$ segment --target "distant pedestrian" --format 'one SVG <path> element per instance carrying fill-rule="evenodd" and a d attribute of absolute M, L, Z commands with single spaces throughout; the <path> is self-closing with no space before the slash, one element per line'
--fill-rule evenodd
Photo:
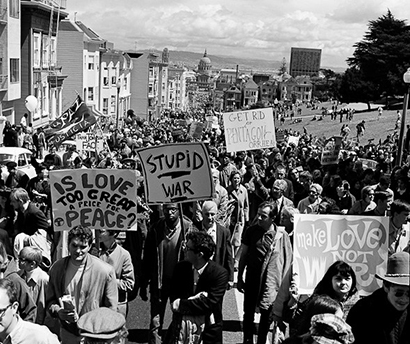
<path fill-rule="evenodd" d="M 382 116 L 383 110 L 384 109 L 380 106 L 379 106 L 378 111 L 378 119 L 379 121 Z"/>

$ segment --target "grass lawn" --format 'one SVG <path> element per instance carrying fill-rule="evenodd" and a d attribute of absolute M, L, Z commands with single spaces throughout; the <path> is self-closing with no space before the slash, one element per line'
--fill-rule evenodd
<path fill-rule="evenodd" d="M 373 143 L 377 144 L 380 138 L 383 142 L 390 133 L 391 136 L 394 132 L 395 125 L 397 118 L 397 110 L 384 110 L 381 118 L 378 121 L 378 111 L 363 112 L 355 113 L 353 119 L 350 123 L 345 119 L 345 114 L 343 117 L 343 121 L 341 124 L 338 116 L 337 120 L 331 120 L 329 115 L 325 116 L 322 121 L 312 121 L 313 115 L 316 114 L 318 119 L 321 114 L 321 109 L 313 111 L 303 106 L 302 109 L 302 122 L 294 124 L 291 124 L 290 118 L 286 118 L 285 123 L 282 127 L 278 121 L 276 123 L 277 127 L 281 129 L 291 129 L 303 133 L 303 127 L 307 128 L 308 133 L 318 137 L 324 137 L 328 138 L 335 135 L 340 135 L 340 131 L 343 124 L 348 123 L 351 130 L 349 137 L 356 137 L 356 125 L 363 120 L 365 121 L 365 127 L 366 129 L 364 135 L 360 140 L 361 145 L 367 144 L 369 139 L 374 138 Z M 331 105 L 327 104 L 321 104 L 329 109 L 331 109 Z"/>

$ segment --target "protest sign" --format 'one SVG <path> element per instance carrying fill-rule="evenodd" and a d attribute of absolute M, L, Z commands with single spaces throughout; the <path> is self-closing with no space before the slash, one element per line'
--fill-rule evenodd
<path fill-rule="evenodd" d="M 173 144 L 150 147 L 141 149 L 137 152 L 139 156 L 144 173 L 147 202 L 157 204 L 164 203 L 185 202 L 213 198 L 214 188 L 210 171 L 210 162 L 205 144 L 199 143 L 191 143 Z"/>
<path fill-rule="evenodd" d="M 90 151 L 95 152 L 96 150 L 100 152 L 104 150 L 104 140 L 102 135 L 96 135 L 93 133 L 86 132 L 88 133 L 80 133 L 76 135 L 76 147 L 77 151 L 82 152 L 88 152 Z"/>
<path fill-rule="evenodd" d="M 279 142 L 283 142 L 285 139 L 285 133 L 282 131 L 277 131 L 276 134 L 276 141 Z"/>
<path fill-rule="evenodd" d="M 325 145 L 323 148 L 321 158 L 321 163 L 322 165 L 326 165 L 337 164 L 339 160 L 339 155 L 341 148 L 342 138 L 339 136 L 334 136 L 326 141 Z"/>
<path fill-rule="evenodd" d="M 295 136 L 289 135 L 288 140 L 288 147 L 290 144 L 294 144 L 296 148 L 297 147 L 299 142 L 300 137 L 299 136 Z"/>
<path fill-rule="evenodd" d="M 373 170 L 375 170 L 378 163 L 379 162 L 369 159 L 359 158 L 358 160 L 362 161 L 363 165 L 363 169 L 365 169 L 369 168 Z"/>
<path fill-rule="evenodd" d="M 69 170 L 62 170 L 50 171 L 50 180 L 54 226 L 55 231 L 69 230 L 78 225 L 86 226 L 95 229 L 128 230 L 137 230 L 137 175 L 135 170 L 99 169 L 71 169 Z"/>
<path fill-rule="evenodd" d="M 388 257 L 388 235 L 389 217 L 357 216 L 325 215 L 312 215 L 296 214 L 294 220 L 294 263 L 293 268 L 300 281 L 299 294 L 311 294 L 316 285 L 322 278 L 330 265 L 338 260 L 342 260 L 351 265 L 356 275 L 358 287 L 361 295 L 368 295 L 380 287 L 380 282 L 375 278 L 375 274 L 385 271 Z"/>
<path fill-rule="evenodd" d="M 225 131 L 225 138 L 228 152 L 246 151 L 256 149 L 270 148 L 276 146 L 274 118 L 272 108 L 265 108 L 259 109 L 225 113 L 223 115 L 223 119 Z"/>

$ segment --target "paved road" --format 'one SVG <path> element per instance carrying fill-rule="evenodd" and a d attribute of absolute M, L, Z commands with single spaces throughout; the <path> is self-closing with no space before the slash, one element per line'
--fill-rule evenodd
<path fill-rule="evenodd" d="M 243 300 L 243 295 L 235 289 L 233 289 L 225 293 L 223 308 L 224 320 L 224 343 L 231 344 L 237 344 L 242 343 L 241 321 L 243 312 L 242 308 Z M 129 330 L 128 343 L 148 343 L 149 313 L 149 302 L 143 302 L 139 297 L 130 303 L 130 308 L 127 320 L 127 326 Z M 171 318 L 171 311 L 167 309 L 164 329 L 168 328 Z"/>

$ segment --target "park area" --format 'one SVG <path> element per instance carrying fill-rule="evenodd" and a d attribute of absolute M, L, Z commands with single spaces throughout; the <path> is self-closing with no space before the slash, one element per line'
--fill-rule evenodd
<path fill-rule="evenodd" d="M 322 103 L 317 110 L 311 110 L 302 104 L 302 115 L 294 118 L 302 118 L 301 122 L 293 124 L 289 117 L 286 118 L 284 125 L 280 125 L 279 121 L 275 122 L 279 129 L 291 129 L 303 133 L 303 127 L 305 127 L 308 133 L 314 136 L 321 137 L 325 136 L 327 138 L 340 134 L 343 124 L 348 124 L 351 131 L 349 138 L 356 137 L 356 125 L 363 120 L 365 121 L 365 131 L 364 135 L 360 140 L 361 145 L 367 144 L 369 139 L 374 139 L 373 143 L 378 143 L 380 139 L 384 141 L 388 135 L 394 135 L 397 118 L 397 110 L 383 110 L 382 116 L 378 119 L 378 113 L 377 109 L 369 111 L 355 112 L 351 122 L 347 121 L 345 114 L 343 117 L 343 123 L 340 122 L 340 118 L 338 115 L 336 120 L 331 120 L 330 115 L 324 116 L 323 120 L 320 120 L 323 106 L 329 110 L 333 107 L 331 103 Z M 337 109 L 341 108 L 346 104 L 340 104 Z M 401 115 L 403 110 L 399 110 Z M 313 119 L 316 114 L 316 120 Z M 399 134 L 399 129 L 396 133 Z"/>

